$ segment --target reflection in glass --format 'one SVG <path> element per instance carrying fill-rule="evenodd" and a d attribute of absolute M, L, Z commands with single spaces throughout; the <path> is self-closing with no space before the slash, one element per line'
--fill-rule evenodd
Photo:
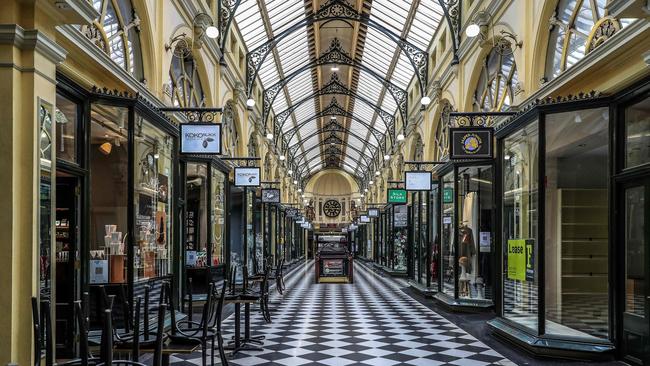
<path fill-rule="evenodd" d="M 458 211 L 458 265 L 457 269 L 459 292 L 459 297 L 477 300 L 492 299 L 493 290 L 491 265 L 492 259 L 492 249 L 493 175 L 493 166 L 473 166 L 471 167 L 459 167 L 457 175 L 458 179 L 457 185 L 458 189 L 457 195 Z"/>
<path fill-rule="evenodd" d="M 56 120 L 56 138 L 57 144 L 56 158 L 65 160 L 71 162 L 76 163 L 76 134 L 78 105 L 61 94 L 57 94 L 56 101 L 55 122 Z"/>
<path fill-rule="evenodd" d="M 186 190 L 185 213 L 185 235 L 186 265 L 192 267 L 204 267 L 209 265 L 207 253 L 207 234 L 208 212 L 207 208 L 208 182 L 207 164 L 203 163 L 192 163 L 188 162 L 186 170 Z"/>
<path fill-rule="evenodd" d="M 439 229 L 440 225 L 438 207 L 439 209 L 439 195 L 440 189 L 438 184 L 434 182 L 432 192 L 430 195 L 430 204 L 429 211 L 431 212 L 431 216 L 427 216 L 431 225 L 430 231 L 431 245 L 431 255 L 430 272 L 431 280 L 430 282 L 432 287 L 437 288 L 437 285 L 440 273 L 440 236 Z"/>
<path fill-rule="evenodd" d="M 502 205 L 503 239 L 503 316 L 508 319 L 527 327 L 537 332 L 538 320 L 538 275 L 537 258 L 538 214 L 537 210 L 538 190 L 538 149 L 539 145 L 538 124 L 536 120 L 523 129 L 506 138 L 503 144 L 503 201 Z M 531 268 L 526 268 L 526 258 L 532 258 L 528 260 Z M 532 254 L 531 257 L 526 257 L 523 253 Z"/>
<path fill-rule="evenodd" d="M 52 173 L 52 166 L 53 162 L 52 149 L 53 143 L 52 139 L 53 127 L 52 123 L 53 115 L 52 106 L 44 101 L 39 101 L 38 112 L 40 140 L 39 171 L 39 253 L 39 289 L 41 300 L 49 299 L 51 295 L 51 260 L 53 229 L 53 194 L 52 189 L 55 179 Z"/>
<path fill-rule="evenodd" d="M 628 107 L 625 111 L 626 147 L 625 164 L 626 169 L 632 167 L 650 162 L 650 97 Z"/>
<path fill-rule="evenodd" d="M 211 193 L 212 205 L 212 236 L 211 240 L 212 250 L 212 265 L 216 266 L 224 263 L 224 259 L 223 255 L 224 247 L 225 219 L 225 205 L 226 201 L 225 190 L 225 177 L 223 173 L 213 168 L 212 171 Z"/>
<path fill-rule="evenodd" d="M 601 108 L 546 115 L 546 145 L 545 229 L 545 313 L 547 334 L 587 338 L 608 338 L 608 227 L 609 207 L 608 203 L 609 125 L 607 108 Z"/>
<path fill-rule="evenodd" d="M 153 126 L 150 122 L 136 115 L 135 134 L 135 156 L 134 173 L 135 181 L 134 194 L 136 218 L 135 227 L 136 246 L 134 252 L 134 276 L 135 280 L 164 276 L 171 272 L 172 245 L 171 218 L 171 196 L 173 185 L 172 155 L 173 146 L 171 137 Z"/>
<path fill-rule="evenodd" d="M 127 137 L 128 123 L 128 109 L 124 108 L 93 104 L 91 109 L 90 168 L 91 173 L 90 178 L 90 241 L 89 245 L 90 253 L 90 283 L 121 283 L 126 282 L 126 257 L 128 190 L 128 141 Z"/>
<path fill-rule="evenodd" d="M 455 254 L 454 241 L 454 184 L 453 171 L 443 177 L 443 195 L 441 222 L 442 232 L 441 252 L 442 262 L 441 275 L 442 273 L 442 291 L 450 296 L 454 296 L 454 258 Z"/>
<path fill-rule="evenodd" d="M 647 218 L 645 211 L 646 204 L 645 189 L 644 185 L 626 189 L 625 196 L 625 235 L 626 239 L 625 286 L 625 312 L 631 314 L 644 318 L 647 315 L 645 311 L 645 291 L 647 271 L 644 264 L 646 256 L 645 251 L 648 244 L 645 237 L 646 233 L 645 223 Z"/>

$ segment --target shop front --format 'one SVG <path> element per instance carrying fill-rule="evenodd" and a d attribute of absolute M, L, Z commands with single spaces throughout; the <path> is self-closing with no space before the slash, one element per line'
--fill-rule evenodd
<path fill-rule="evenodd" d="M 498 219 L 500 250 L 497 318 L 488 323 L 494 332 L 537 354 L 577 357 L 601 357 L 614 351 L 631 363 L 646 364 L 650 361 L 650 287 L 648 279 L 650 235 L 648 229 L 650 160 L 649 137 L 650 84 L 647 79 L 643 84 L 610 97 L 600 98 L 591 94 L 559 101 L 543 100 L 497 127 L 496 134 L 498 144 L 497 153 Z"/>
<path fill-rule="evenodd" d="M 445 305 L 459 311 L 478 311 L 491 308 L 494 304 L 495 260 L 494 229 L 494 162 L 490 159 L 460 161 L 456 160 L 440 166 L 436 170 L 439 180 L 434 195 L 439 202 L 437 220 L 439 230 L 433 244 L 432 255 L 438 258 L 432 276 L 439 278 L 439 288 L 435 298 Z"/>
<path fill-rule="evenodd" d="M 438 225 L 438 181 L 433 181 L 430 191 L 414 192 L 410 192 L 411 212 L 409 222 L 410 230 L 412 263 L 413 269 L 409 279 L 410 285 L 427 297 L 438 291 L 438 263 L 439 258 Z"/>
<path fill-rule="evenodd" d="M 227 223 L 228 194 L 226 190 L 228 186 L 228 167 L 219 160 L 211 158 L 204 158 L 197 156 L 185 156 L 182 160 L 181 168 L 185 179 L 185 186 L 183 212 L 183 253 L 185 273 L 183 293 L 205 294 L 209 283 L 223 278 L 226 272 L 228 256 L 224 255 L 227 251 Z"/>
<path fill-rule="evenodd" d="M 73 303 L 85 292 L 90 292 L 91 326 L 99 317 L 103 292 L 116 295 L 117 304 L 143 294 L 145 285 L 150 285 L 154 293 L 160 290 L 162 280 L 173 280 L 176 287 L 178 278 L 174 276 L 180 253 L 178 242 L 180 226 L 178 202 L 182 189 L 177 189 L 180 173 L 178 162 L 178 127 L 158 110 L 141 98 L 96 90 L 88 92 L 60 74 L 57 90 L 57 108 L 51 115 L 56 125 L 57 150 L 52 152 L 56 160 L 56 186 L 54 198 L 56 253 L 52 256 L 56 265 L 56 277 L 53 283 L 45 276 L 42 292 L 47 293 L 49 287 L 55 286 L 56 301 L 57 347 L 60 355 L 69 355 L 74 337 Z M 41 260 L 46 268 L 50 265 L 47 255 Z"/>

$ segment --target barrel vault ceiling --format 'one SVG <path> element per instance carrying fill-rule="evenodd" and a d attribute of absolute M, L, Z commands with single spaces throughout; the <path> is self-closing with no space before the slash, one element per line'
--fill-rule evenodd
<path fill-rule="evenodd" d="M 398 106 L 377 75 L 406 91 L 415 73 L 413 66 L 401 48 L 382 31 L 363 22 L 340 20 L 331 20 L 304 24 L 279 42 L 262 64 L 256 81 L 264 90 L 290 76 L 272 104 L 272 115 L 281 116 L 283 111 L 288 116 L 277 132 L 276 145 L 287 147 L 287 157 L 304 179 L 325 168 L 340 168 L 357 177 L 367 176 L 370 163 L 380 153 L 377 138 L 387 132 L 387 126 L 377 112 L 381 110 L 395 116 Z M 398 36 L 425 51 L 443 16 L 443 12 L 437 0 L 346 0 L 347 4 Z M 294 26 L 333 0 L 242 0 L 234 19 L 243 37 L 249 52 L 265 44 L 276 35 Z M 358 66 L 330 64 L 304 68 L 334 48 L 350 56 Z M 269 117 L 265 124 L 279 126 L 278 118 Z M 345 112 L 337 115 L 327 113 L 340 108 Z"/>

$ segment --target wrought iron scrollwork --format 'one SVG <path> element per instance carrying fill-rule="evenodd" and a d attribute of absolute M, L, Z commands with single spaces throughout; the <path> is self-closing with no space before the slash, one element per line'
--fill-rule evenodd
<path fill-rule="evenodd" d="M 515 112 L 449 112 L 449 125 L 452 127 L 490 127 L 494 125 L 495 120 L 505 117 L 513 115 Z"/>
<path fill-rule="evenodd" d="M 164 112 L 175 113 L 180 113 L 184 115 L 188 122 L 220 122 L 219 118 L 223 112 L 223 108 L 203 108 L 199 107 L 195 108 L 160 108 L 160 111 Z"/>
<path fill-rule="evenodd" d="M 447 21 L 449 27 L 452 31 L 452 35 L 453 59 L 452 64 L 459 64 L 458 51 L 459 47 L 461 38 L 461 9 L 460 0 L 438 0 L 439 3 L 443 10 L 444 17 Z"/>
<path fill-rule="evenodd" d="M 229 28 L 235 16 L 236 11 L 240 4 L 242 0 L 217 0 L 218 4 L 218 14 L 219 16 L 218 21 L 220 42 L 219 43 L 222 53 L 225 48 Z"/>

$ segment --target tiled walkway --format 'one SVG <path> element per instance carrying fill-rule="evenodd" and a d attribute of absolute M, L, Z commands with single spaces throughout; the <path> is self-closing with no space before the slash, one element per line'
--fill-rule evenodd
<path fill-rule="evenodd" d="M 356 264 L 355 284 L 313 284 L 313 261 L 301 268 L 297 269 L 289 278 L 284 296 L 274 295 L 271 304 L 273 323 L 266 325 L 258 314 L 253 319 L 253 329 L 266 336 L 263 352 L 243 352 L 231 360 L 232 365 L 328 365 L 332 366 L 359 365 L 420 365 L 425 366 L 448 365 L 515 365 L 502 356 L 433 311 L 425 307 L 402 292 L 396 282 L 378 276 L 364 267 Z M 200 352 L 183 358 L 171 357 L 174 366 L 201 365 Z M 232 316 L 225 321 L 227 339 L 231 334 L 233 320 Z"/>

